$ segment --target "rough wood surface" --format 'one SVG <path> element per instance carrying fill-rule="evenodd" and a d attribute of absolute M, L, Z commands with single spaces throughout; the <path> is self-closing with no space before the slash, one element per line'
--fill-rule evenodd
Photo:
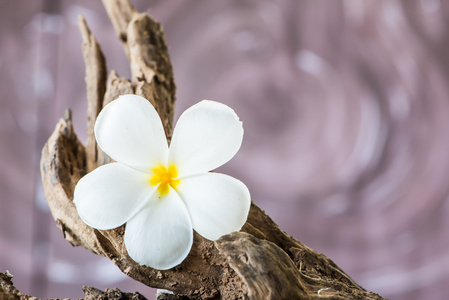
<path fill-rule="evenodd" d="M 110 299 L 119 300 L 146 300 L 146 298 L 138 292 L 132 293 L 123 292 L 116 288 L 112 289 L 106 289 L 104 292 L 96 288 L 92 287 L 83 286 L 82 290 L 85 296 L 84 300 L 99 300 L 97 299 L 106 300 Z"/>
<path fill-rule="evenodd" d="M 142 266 L 134 262 L 127 254 L 123 240 L 124 226 L 113 230 L 103 231 L 90 228 L 80 219 L 73 203 L 73 191 L 78 180 L 89 170 L 89 159 L 94 167 L 109 162 L 108 157 L 94 154 L 96 147 L 84 147 L 78 139 L 73 129 L 70 110 L 58 124 L 42 151 L 41 170 L 44 189 L 52 214 L 65 239 L 75 246 L 81 246 L 95 253 L 109 258 L 127 275 L 147 285 L 173 291 L 180 300 L 181 296 L 193 299 L 384 299 L 376 294 L 368 292 L 358 285 L 327 257 L 314 251 L 283 232 L 262 210 L 252 203 L 248 220 L 240 233 L 233 233 L 214 242 L 208 241 L 195 233 L 193 247 L 187 259 L 180 265 L 170 270 L 161 271 Z M 103 0 L 104 4 L 130 60 L 132 75 L 131 81 L 120 77 L 112 70 L 107 81 L 105 92 L 98 91 L 102 84 L 87 84 L 87 95 L 103 95 L 99 97 L 88 96 L 89 107 L 110 102 L 120 94 L 131 93 L 142 95 L 154 104 L 162 119 L 167 135 L 171 136 L 175 89 L 171 65 L 161 26 L 148 15 L 137 13 L 126 0 Z M 91 65 L 99 62 L 90 56 L 98 56 L 96 51 L 85 51 L 86 73 L 101 69 Z M 97 43 L 83 20 L 80 25 L 84 40 L 88 40 L 91 45 Z M 93 122 L 89 122 L 88 135 L 91 140 Z M 91 74 L 92 78 L 104 78 L 99 74 Z"/>
<path fill-rule="evenodd" d="M 10 300 L 29 299 L 38 299 L 33 297 L 22 294 L 14 285 L 12 281 L 13 276 L 7 271 L 6 273 L 0 273 L 0 298 L 1 300 L 6 299 Z"/>
<path fill-rule="evenodd" d="M 87 166 L 87 170 L 91 171 L 97 167 L 96 163 L 98 154 L 101 151 L 96 144 L 95 138 L 93 132 L 95 121 L 97 116 L 102 109 L 103 99 L 106 88 L 106 62 L 100 46 L 93 35 L 91 33 L 83 16 L 79 16 L 78 23 L 82 38 L 82 49 L 86 67 L 85 70 L 85 79 L 87 90 L 88 107 L 87 112 L 87 138 L 86 142 Z"/>
<path fill-rule="evenodd" d="M 123 292 L 116 288 L 114 289 L 107 289 L 104 291 L 91 287 L 83 286 L 82 290 L 86 298 L 80 298 L 87 300 L 96 300 L 100 299 L 105 300 L 109 299 L 120 300 L 147 300 L 144 296 L 137 292 L 133 293 L 127 293 Z M 8 273 L 0 273 L 0 300 L 38 300 L 38 298 L 26 295 L 20 292 L 14 285 L 12 280 L 13 276 L 7 272 Z"/>
<path fill-rule="evenodd" d="M 130 62 L 132 81 L 135 88 L 135 94 L 142 96 L 150 101 L 156 108 L 162 119 L 166 133 L 169 139 L 171 138 L 174 106 L 176 87 L 174 81 L 172 67 L 167 48 L 163 31 L 161 25 L 152 19 L 149 15 L 136 12 L 130 4 L 128 0 L 102 0 L 116 32 L 122 44 Z"/>

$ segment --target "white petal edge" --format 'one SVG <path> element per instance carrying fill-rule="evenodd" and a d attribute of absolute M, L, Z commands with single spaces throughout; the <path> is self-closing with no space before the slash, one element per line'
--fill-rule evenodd
<path fill-rule="evenodd" d="M 157 187 L 149 185 L 147 181 L 148 175 L 144 173 L 140 172 L 119 163 L 111 163 L 98 168 L 81 178 L 75 187 L 74 196 L 74 203 L 81 218 L 86 224 L 94 228 L 104 230 L 115 228 L 122 225 L 135 215 L 145 202 L 149 200 L 154 193 Z"/>
<path fill-rule="evenodd" d="M 207 174 L 183 178 L 177 188 L 179 194 L 186 205 L 192 219 L 193 228 L 201 235 L 210 240 L 215 240 L 226 234 L 240 230 L 247 220 L 251 202 L 250 194 L 248 188 L 240 181 L 232 177 L 223 174 L 215 173 L 207 173 Z"/>
<path fill-rule="evenodd" d="M 133 218 L 126 225 L 124 241 L 129 255 L 135 262 L 160 270 L 165 270 L 170 269 L 181 263 L 188 255 L 192 246 L 193 240 L 193 230 L 189 214 L 185 206 L 176 191 L 170 188 L 170 192 L 161 199 L 158 198 L 159 194 L 156 192 L 149 203 Z"/>
<path fill-rule="evenodd" d="M 236 114 L 230 107 L 218 102 L 207 100 L 203 100 L 186 110 L 180 117 L 174 130 L 169 152 L 169 162 L 175 164 L 178 168 L 178 173 L 179 177 L 199 174 L 207 172 L 221 166 L 232 158 L 240 148 L 243 137 L 243 130 L 242 123 Z"/>
<path fill-rule="evenodd" d="M 94 130 L 97 142 L 100 148 L 113 159 L 143 172 L 147 172 L 153 167 L 158 164 L 165 164 L 168 156 L 168 146 L 165 134 L 161 120 L 155 109 L 148 100 L 136 95 L 124 95 L 105 106 L 98 116 L 96 122 Z"/>

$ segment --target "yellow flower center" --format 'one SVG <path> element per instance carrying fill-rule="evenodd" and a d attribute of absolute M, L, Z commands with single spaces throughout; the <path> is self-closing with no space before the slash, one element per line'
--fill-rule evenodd
<path fill-rule="evenodd" d="M 180 179 L 176 179 L 178 175 L 177 169 L 176 169 L 175 165 L 171 165 L 167 168 L 163 165 L 159 165 L 159 166 L 152 168 L 153 175 L 151 175 L 148 181 L 150 185 L 156 186 L 158 185 L 157 189 L 160 195 L 163 196 L 168 194 L 170 190 L 169 187 L 171 187 L 176 190 L 176 186 L 180 183 Z"/>

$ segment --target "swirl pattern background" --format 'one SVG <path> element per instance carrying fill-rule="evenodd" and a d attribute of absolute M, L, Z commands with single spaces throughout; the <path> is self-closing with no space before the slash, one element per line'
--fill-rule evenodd
<path fill-rule="evenodd" d="M 162 23 L 166 33 L 178 88 L 177 117 L 186 108 L 202 99 L 211 99 L 223 102 L 234 108 L 244 123 L 245 137 L 241 152 L 220 170 L 242 180 L 248 185 L 254 200 L 287 232 L 309 246 L 329 256 L 361 285 L 390 299 L 444 299 L 449 281 L 449 64 L 446 53 L 449 45 L 449 4 L 438 0 L 406 1 L 286 1 L 144 1 L 132 1 L 138 10 L 149 12 Z M 3 95 L 0 99 L 0 159 L 5 163 L 0 170 L 0 268 L 11 270 L 21 291 L 41 297 L 80 297 L 82 283 L 102 288 L 117 286 L 129 291 L 139 289 L 145 294 L 149 290 L 122 277 L 109 262 L 80 249 L 73 249 L 61 238 L 46 207 L 39 184 L 38 163 L 40 150 L 66 107 L 73 108 L 77 133 L 83 138 L 86 107 L 80 41 L 76 26 L 76 14 L 83 13 L 102 46 L 110 69 L 117 69 L 120 76 L 130 76 L 126 59 L 100 3 L 85 0 L 74 3 L 47 0 L 33 2 L 17 1 L 6 4 L 0 24 L 0 41 L 3 50 L 0 54 L 1 88 Z"/>

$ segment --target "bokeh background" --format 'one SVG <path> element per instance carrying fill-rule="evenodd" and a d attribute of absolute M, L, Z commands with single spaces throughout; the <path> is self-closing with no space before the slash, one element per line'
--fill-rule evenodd
<path fill-rule="evenodd" d="M 237 156 L 219 170 L 245 181 L 254 199 L 284 230 L 312 248 L 329 256 L 361 285 L 390 299 L 447 299 L 449 280 L 449 77 L 449 2 L 436 0 L 348 0 L 344 1 L 304 0 L 155 1 L 131 0 L 137 9 L 151 13 L 165 28 L 177 86 L 176 116 L 201 98 L 222 101 L 234 108 L 244 123 L 245 135 L 243 146 Z M 101 289 L 118 287 L 125 291 L 138 291 L 153 300 L 155 291 L 125 277 L 112 263 L 81 248 L 73 248 L 56 228 L 43 195 L 38 167 L 41 149 L 67 107 L 73 110 L 75 128 L 81 139 L 85 140 L 86 100 L 80 35 L 76 24 L 78 14 L 83 14 L 105 52 L 109 70 L 116 69 L 120 76 L 129 77 L 128 63 L 100 1 L 0 0 L 0 272 L 11 271 L 17 286 L 22 292 L 43 298 L 82 297 L 81 285 L 90 285 Z"/>

